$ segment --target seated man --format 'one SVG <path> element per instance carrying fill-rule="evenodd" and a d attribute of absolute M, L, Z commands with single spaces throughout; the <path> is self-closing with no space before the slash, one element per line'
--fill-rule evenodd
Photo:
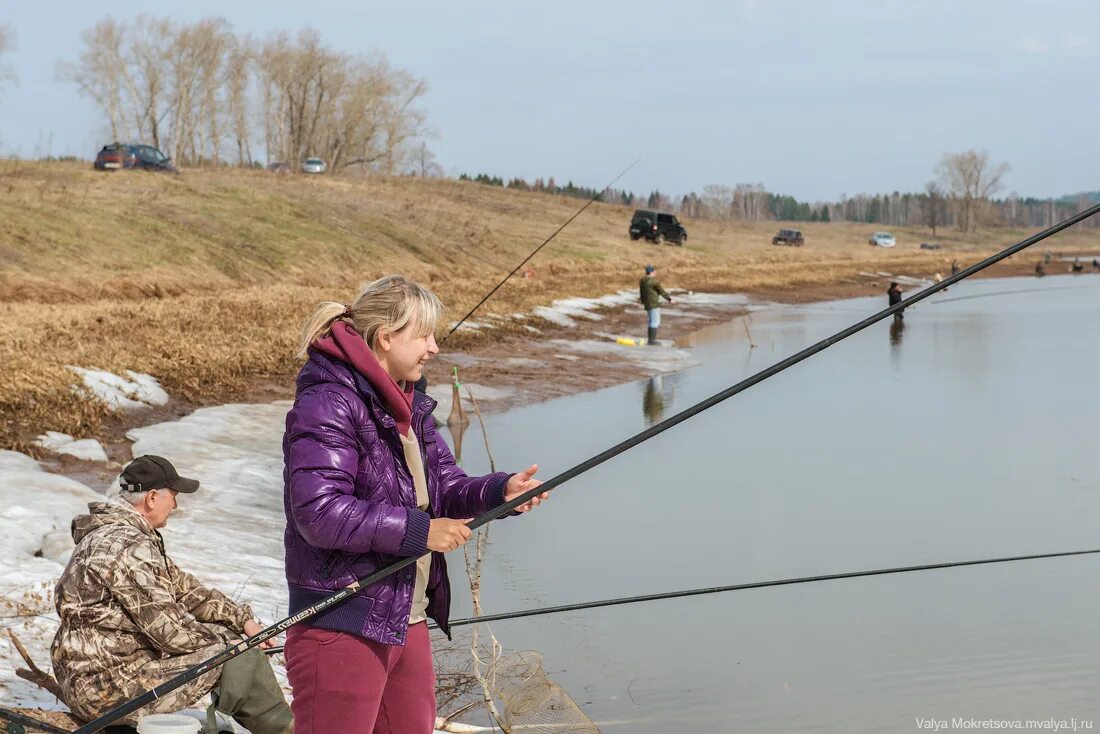
<path fill-rule="evenodd" d="M 119 500 L 89 503 L 89 514 L 74 518 L 72 532 L 76 547 L 54 593 L 61 624 L 51 648 L 52 665 L 66 703 L 75 715 L 88 721 L 220 652 L 231 642 L 263 630 L 248 606 L 237 604 L 221 593 L 203 586 L 196 578 L 178 568 L 166 554 L 159 528 L 164 527 L 180 493 L 194 493 L 199 482 L 179 476 L 169 461 L 152 455 L 137 458 L 122 471 Z M 211 692 L 216 709 L 232 716 L 253 734 L 282 734 L 292 731 L 290 711 L 263 651 L 255 648 L 208 672 L 143 708 L 126 720 L 131 723 L 140 715 L 176 711 L 198 705 Z M 208 730 L 213 724 L 213 710 L 208 715 Z"/>

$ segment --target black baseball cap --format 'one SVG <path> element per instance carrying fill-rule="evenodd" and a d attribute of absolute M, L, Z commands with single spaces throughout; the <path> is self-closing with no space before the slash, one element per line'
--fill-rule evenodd
<path fill-rule="evenodd" d="M 183 493 L 194 493 L 199 487 L 199 481 L 179 476 L 175 468 L 167 459 L 153 455 L 145 455 L 135 459 L 123 469 L 120 479 L 122 489 L 135 492 L 166 488 Z"/>

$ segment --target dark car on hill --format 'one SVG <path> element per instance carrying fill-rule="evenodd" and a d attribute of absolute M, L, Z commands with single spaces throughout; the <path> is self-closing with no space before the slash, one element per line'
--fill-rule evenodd
<path fill-rule="evenodd" d="M 671 213 L 639 209 L 634 212 L 629 229 L 629 235 L 632 240 L 645 239 L 655 244 L 662 244 L 667 241 L 682 246 L 686 243 L 688 235 L 687 231 Z"/>
<path fill-rule="evenodd" d="M 805 242 L 802 234 L 799 230 L 787 229 L 780 229 L 777 234 L 772 238 L 772 245 L 802 246 Z"/>
<path fill-rule="evenodd" d="M 127 169 L 138 169 L 174 173 L 178 173 L 170 158 L 158 149 L 152 146 L 143 144 L 129 144 L 113 143 L 104 146 L 99 152 L 93 166 L 97 170 L 109 171 Z"/>

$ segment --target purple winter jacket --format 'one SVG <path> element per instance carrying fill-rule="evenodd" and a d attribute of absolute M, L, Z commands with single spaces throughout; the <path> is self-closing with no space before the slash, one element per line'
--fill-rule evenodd
<path fill-rule="evenodd" d="M 412 427 L 421 444 L 430 502 L 430 513 L 417 509 L 414 484 L 406 463 L 394 420 L 366 378 L 349 365 L 310 348 L 308 360 L 297 377 L 296 400 L 287 417 L 283 445 L 284 458 L 285 566 L 289 590 L 289 614 L 294 614 L 400 558 L 425 554 L 430 517 L 473 518 L 502 503 L 509 474 L 500 472 L 481 477 L 469 477 L 459 468 L 430 415 L 436 401 L 418 392 L 413 395 Z M 309 625 L 353 633 L 384 644 L 405 644 L 415 577 L 415 565 L 410 565 L 305 622 Z M 433 551 L 428 584 L 427 614 L 448 634 L 450 591 L 444 555 Z"/>

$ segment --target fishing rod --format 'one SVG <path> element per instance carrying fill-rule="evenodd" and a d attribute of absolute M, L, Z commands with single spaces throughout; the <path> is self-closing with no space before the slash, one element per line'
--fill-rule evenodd
<path fill-rule="evenodd" d="M 7 734 L 25 734 L 29 730 L 39 730 L 51 734 L 72 734 L 68 730 L 23 714 L 8 709 L 0 708 L 0 718 L 8 722 L 4 729 Z"/>
<path fill-rule="evenodd" d="M 474 624 L 514 619 L 654 601 L 755 589 L 864 577 L 992 564 L 996 564 L 1094 554 L 1100 554 L 1100 549 L 1091 549 L 960 561 L 945 562 L 801 577 L 683 590 L 600 600 L 463 618 L 451 621 L 449 627 L 465 626 Z M 284 647 L 275 647 L 264 651 L 270 655 L 281 653 Z M 429 623 L 430 628 L 439 628 L 433 623 Z"/>
<path fill-rule="evenodd" d="M 853 325 L 848 327 L 656 424 L 567 470 L 470 521 L 466 526 L 474 530 L 510 513 L 539 494 L 552 490 L 570 480 L 749 388 L 781 372 L 868 327 L 986 268 L 1100 212 L 1099 203 L 1007 248 Z M 92 734 L 134 711 L 275 636 L 297 623 L 308 619 L 338 604 L 361 589 L 368 587 L 415 563 L 418 558 L 411 556 L 394 562 L 363 578 L 359 579 L 315 604 L 264 629 L 138 696 L 113 708 L 74 732 L 74 734 Z"/>
<path fill-rule="evenodd" d="M 602 196 L 604 192 L 612 186 L 639 162 L 640 158 L 632 163 L 614 178 L 609 183 L 587 202 L 541 244 L 528 255 L 465 315 L 456 323 L 440 341 L 440 344 L 444 342 L 475 312 L 525 264 L 531 259 L 592 204 Z"/>

